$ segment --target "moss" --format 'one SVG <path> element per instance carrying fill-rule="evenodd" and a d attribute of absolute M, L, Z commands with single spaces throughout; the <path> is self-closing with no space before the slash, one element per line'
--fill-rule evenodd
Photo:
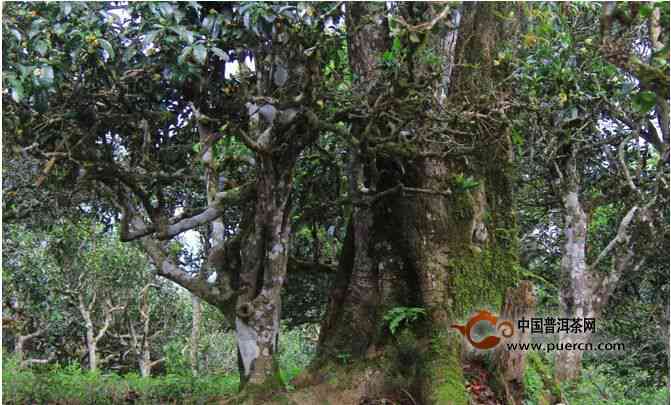
<path fill-rule="evenodd" d="M 527 359 L 524 377 L 525 392 L 533 402 L 541 405 L 554 403 L 557 399 L 561 398 L 561 392 L 559 386 L 555 383 L 548 365 L 546 364 L 538 353 L 531 352 L 527 354 Z"/>
<path fill-rule="evenodd" d="M 241 387 L 241 391 L 236 398 L 236 402 L 243 404 L 259 404 L 267 402 L 269 400 L 280 400 L 286 396 L 286 387 L 281 375 L 280 369 L 276 359 L 272 359 L 274 363 L 273 368 L 274 371 L 272 376 L 268 376 L 262 383 L 258 384 L 248 383 Z"/>
<path fill-rule="evenodd" d="M 469 403 L 469 395 L 465 387 L 465 382 L 460 357 L 460 343 L 459 339 L 451 335 L 447 335 L 443 333 L 435 336 L 432 340 L 431 349 L 424 355 L 424 371 L 426 374 L 423 379 L 428 386 L 423 387 L 423 395 L 428 399 L 427 403 L 431 403 L 451 405 L 465 405 Z"/>
<path fill-rule="evenodd" d="M 513 253 L 500 249 L 486 249 L 480 252 L 470 249 L 461 256 L 449 260 L 448 269 L 450 276 L 450 296 L 454 300 L 452 306 L 452 315 L 457 319 L 468 316 L 477 310 L 488 308 L 498 309 L 503 299 L 506 289 L 516 283 L 519 277 L 519 268 L 517 264 L 517 258 Z"/>

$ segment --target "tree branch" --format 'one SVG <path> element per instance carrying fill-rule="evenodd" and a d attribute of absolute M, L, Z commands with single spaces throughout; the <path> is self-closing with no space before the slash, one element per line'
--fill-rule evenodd
<path fill-rule="evenodd" d="M 106 302 L 107 308 L 104 312 L 104 321 L 103 325 L 94 339 L 95 344 L 104 336 L 111 324 L 113 319 L 112 318 L 113 313 L 124 309 L 124 306 L 114 306 L 109 299 Z"/>
<path fill-rule="evenodd" d="M 628 228 L 635 216 L 636 211 L 638 210 L 638 206 L 633 206 L 625 215 L 619 225 L 618 230 L 616 235 L 609 243 L 600 253 L 594 263 L 588 266 L 588 270 L 593 270 L 604 258 L 610 254 L 610 253 L 618 244 L 625 243 L 629 240 Z"/>
<path fill-rule="evenodd" d="M 219 192 L 215 196 L 214 200 L 209 204 L 207 208 L 192 216 L 184 217 L 183 215 L 177 216 L 168 221 L 168 225 L 157 231 L 155 224 L 147 225 L 140 219 L 133 215 L 131 207 L 125 207 L 121 206 L 123 214 L 122 215 L 121 240 L 125 242 L 135 240 L 156 233 L 159 240 L 167 240 L 173 238 L 179 234 L 205 224 L 209 223 L 223 215 L 226 204 L 236 202 L 245 194 L 252 189 L 252 185 L 248 183 L 231 189 Z"/>
<path fill-rule="evenodd" d="M 218 284 L 214 285 L 210 284 L 205 280 L 201 278 L 192 276 L 177 265 L 174 262 L 162 249 L 156 241 L 146 238 L 140 240 L 146 252 L 150 255 L 159 275 L 168 279 L 178 284 L 209 303 L 217 307 L 228 306 L 235 296 L 235 292 L 228 286 Z"/>

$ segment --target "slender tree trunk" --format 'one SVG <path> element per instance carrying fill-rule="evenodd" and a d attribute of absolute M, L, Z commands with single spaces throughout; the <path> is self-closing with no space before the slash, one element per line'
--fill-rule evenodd
<path fill-rule="evenodd" d="M 47 330 L 43 329 L 38 329 L 37 331 L 30 333 L 26 335 L 17 335 L 16 339 L 15 348 L 15 353 L 19 362 L 20 367 L 25 367 L 30 364 L 37 363 L 46 363 L 52 359 L 52 355 L 45 359 L 35 359 L 27 358 L 25 352 L 25 345 L 32 340 L 37 337 L 41 336 Z"/>
<path fill-rule="evenodd" d="M 95 305 L 97 301 L 97 295 L 95 291 L 87 306 L 85 303 L 84 294 L 80 291 L 77 295 L 78 303 L 78 308 L 84 320 L 86 335 L 86 343 L 88 355 L 90 372 L 98 369 L 100 363 L 104 363 L 107 359 L 102 359 L 102 362 L 98 358 L 98 343 L 104 337 L 112 323 L 114 313 L 125 308 L 122 306 L 114 306 L 108 298 L 101 307 L 103 314 L 103 322 L 97 330 L 94 324 L 92 316 Z"/>
<path fill-rule="evenodd" d="M 93 371 L 97 370 L 98 365 L 97 352 L 97 342 L 95 334 L 95 330 L 91 316 L 91 307 L 95 301 L 95 295 L 88 308 L 84 305 L 83 294 L 79 293 L 79 300 L 80 303 L 79 308 L 81 314 L 84 319 L 85 325 L 85 339 L 88 356 L 89 370 Z"/>
<path fill-rule="evenodd" d="M 633 223 L 639 219 L 649 227 L 653 227 L 647 209 L 634 205 L 622 218 L 615 236 L 599 254 L 593 263 L 589 266 L 586 259 L 588 219 L 581 201 L 580 182 L 575 150 L 571 150 L 565 164 L 565 169 L 562 175 L 562 199 L 564 206 L 564 235 L 565 239 L 561 262 L 562 282 L 560 293 L 560 301 L 564 317 L 581 319 L 590 318 L 595 319 L 600 316 L 622 275 L 627 271 L 638 271 L 646 259 L 635 260 L 635 254 L 632 244 Z M 561 350 L 555 359 L 555 378 L 559 381 L 573 380 L 580 377 L 583 351 L 579 350 Z M 559 343 L 565 345 L 578 345 L 591 342 L 593 332 L 583 329 L 582 333 L 561 332 Z M 607 258 L 612 259 L 610 272 L 599 272 L 594 269 Z"/>
<path fill-rule="evenodd" d="M 192 313 L 192 327 L 190 343 L 190 362 L 193 375 L 197 375 L 198 373 L 199 344 L 200 333 L 201 315 L 202 305 L 199 298 L 193 294 L 191 295 Z"/>

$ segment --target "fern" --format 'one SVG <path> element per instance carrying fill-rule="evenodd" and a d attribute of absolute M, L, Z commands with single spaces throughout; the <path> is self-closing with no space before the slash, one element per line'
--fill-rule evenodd
<path fill-rule="evenodd" d="M 384 319 L 388 324 L 390 331 L 394 336 L 402 323 L 409 324 L 417 320 L 426 314 L 426 310 L 424 308 L 416 307 L 394 307 L 385 314 Z"/>

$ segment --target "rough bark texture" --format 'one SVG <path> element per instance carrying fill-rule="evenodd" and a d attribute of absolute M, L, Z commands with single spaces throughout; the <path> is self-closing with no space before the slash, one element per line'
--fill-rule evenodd
<path fill-rule="evenodd" d="M 267 122 L 258 112 L 258 106 L 250 104 L 251 131 L 255 134 L 253 144 L 248 144 L 255 152 L 256 191 L 254 209 L 243 216 L 241 242 L 238 290 L 235 307 L 235 320 L 242 387 L 250 386 L 282 387 L 276 357 L 280 318 L 282 286 L 285 282 L 288 262 L 291 202 L 294 165 L 300 153 L 315 140 L 318 133 L 316 116 L 310 111 L 293 109 L 279 110 L 275 119 Z M 288 48 L 269 57 L 275 64 L 257 67 L 259 94 L 268 94 L 272 91 L 284 91 L 283 84 L 275 83 L 270 72 L 280 65 L 292 72 L 301 67 L 304 76 L 292 78 L 299 84 L 294 91 L 314 92 L 312 75 L 315 71 L 303 52 Z M 287 96 L 296 97 L 296 94 L 287 93 Z"/>
<path fill-rule="evenodd" d="M 587 217 L 579 199 L 579 193 L 574 162 L 568 175 L 569 183 L 563 196 L 564 210 L 564 230 L 565 238 L 564 249 L 561 264 L 561 270 L 565 280 L 559 297 L 565 317 L 594 318 L 595 314 L 590 289 L 592 283 L 590 275 L 587 270 L 585 252 L 587 229 Z M 578 350 L 564 350 L 557 355 L 555 365 L 555 376 L 560 381 L 577 378 L 580 372 L 582 352 Z M 562 333 L 560 337 L 560 344 L 587 343 L 591 337 L 586 333 L 578 334 Z"/>
<path fill-rule="evenodd" d="M 431 141 L 418 141 L 415 154 L 406 165 L 385 157 L 372 157 L 366 150 L 375 139 L 367 138 L 373 125 L 382 125 L 369 119 L 366 125 L 352 124 L 353 149 L 350 177 L 354 206 L 327 315 L 322 327 L 317 356 L 310 375 L 297 383 L 319 383 L 339 367 L 328 360 L 339 356 L 351 364 L 346 372 L 354 375 L 352 381 L 360 397 L 398 396 L 425 404 L 468 403 L 461 368 L 459 338 L 447 334 L 450 322 L 484 306 L 500 304 L 505 289 L 514 279 L 515 244 L 510 181 L 510 147 L 505 130 L 491 135 L 497 141 L 480 149 L 467 159 L 433 153 Z M 445 51 L 443 69 L 454 76 L 436 83 L 450 85 L 437 109 L 462 100 L 466 91 L 471 98 L 490 89 L 482 87 L 483 81 L 492 80 L 486 54 L 494 49 L 500 30 L 493 14 L 500 5 L 470 4 L 464 6 L 462 24 L 454 46 L 455 33 L 447 31 L 448 38 L 428 38 L 425 42 Z M 387 13 L 383 5 L 358 3 L 348 8 L 350 61 L 353 72 L 363 80 L 356 84 L 369 100 L 376 100 L 381 91 L 375 87 L 379 74 L 375 62 L 388 47 L 386 24 L 375 23 Z M 393 307 L 423 307 L 427 313 L 426 318 L 392 335 L 382 316 Z M 459 189 L 456 179 L 459 175 L 477 179 L 478 186 L 467 190 Z M 484 64 L 483 73 L 478 71 L 478 86 L 473 86 L 465 67 Z M 412 23 L 410 16 L 423 14 L 422 6 L 404 5 L 409 10 L 404 21 Z M 432 77 L 420 66 L 416 66 L 417 78 Z M 484 43 L 488 48 L 480 53 L 472 53 L 471 48 L 482 48 Z M 362 385 L 358 380 L 365 377 L 367 382 Z"/>
<path fill-rule="evenodd" d="M 507 344 L 529 344 L 530 333 L 517 333 L 506 339 L 505 344 L 497 346 L 494 355 L 494 365 L 505 391 L 507 401 L 512 404 L 523 404 L 524 390 L 523 381 L 526 362 L 526 351 L 507 351 Z M 533 293 L 533 285 L 527 281 L 522 281 L 517 289 L 508 288 L 499 319 L 512 321 L 515 326 L 518 319 L 531 319 L 535 313 L 535 297 Z"/>
<path fill-rule="evenodd" d="M 352 135 L 360 146 L 353 148 L 350 163 L 350 191 L 354 201 L 353 207 L 338 274 L 321 335 L 319 347 L 319 357 L 336 356 L 341 353 L 347 353 L 354 356 L 361 356 L 366 352 L 376 333 L 376 319 L 379 315 L 378 308 L 380 297 L 377 268 L 372 255 L 372 243 L 373 211 L 367 194 L 374 186 L 367 182 L 364 176 L 364 168 L 369 163 L 363 152 L 367 144 L 366 122 L 356 121 L 352 127 Z M 375 89 L 379 76 L 378 63 L 382 54 L 388 47 L 389 43 L 384 4 L 351 3 L 347 9 L 347 23 L 349 34 L 348 46 L 352 70 L 359 78 L 356 84 L 358 95 L 364 103 L 369 103 L 377 94 Z"/>

